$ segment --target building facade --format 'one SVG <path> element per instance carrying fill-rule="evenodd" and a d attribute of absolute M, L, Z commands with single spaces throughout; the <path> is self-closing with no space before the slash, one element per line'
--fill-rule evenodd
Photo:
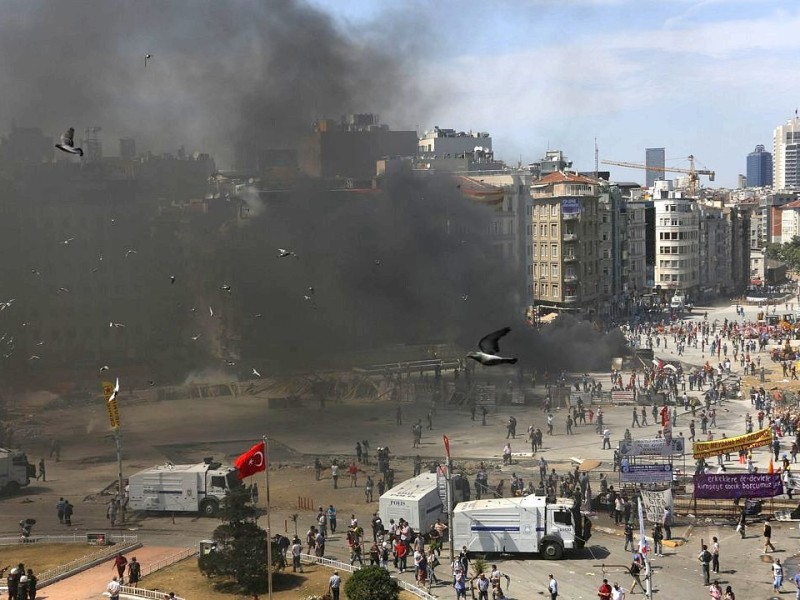
<path fill-rule="evenodd" d="M 800 117 L 795 116 L 784 124 L 779 126 L 774 130 L 773 139 L 773 188 L 777 190 L 800 187 Z"/>
<path fill-rule="evenodd" d="M 748 154 L 746 165 L 746 187 L 771 187 L 773 180 L 773 158 L 771 153 L 766 151 L 764 145 L 760 144 L 756 146 L 754 151 Z"/>
<path fill-rule="evenodd" d="M 418 141 L 418 154 L 423 157 L 453 158 L 477 152 L 492 153 L 492 140 L 488 132 L 460 132 L 453 129 L 443 129 L 436 126 L 433 130 L 425 131 L 423 135 Z"/>
<path fill-rule="evenodd" d="M 656 226 L 656 236 L 655 269 L 654 276 L 656 289 L 681 291 L 691 294 L 697 292 L 700 282 L 700 247 L 699 212 L 695 199 L 684 197 L 680 191 L 668 191 L 665 197 L 654 198 Z"/>
<path fill-rule="evenodd" d="M 562 172 L 555 172 L 531 183 L 530 255 L 531 259 L 529 275 L 531 279 L 529 291 L 535 306 L 558 311 L 582 310 L 595 312 L 600 294 L 600 236 L 599 181 L 585 177 Z"/>

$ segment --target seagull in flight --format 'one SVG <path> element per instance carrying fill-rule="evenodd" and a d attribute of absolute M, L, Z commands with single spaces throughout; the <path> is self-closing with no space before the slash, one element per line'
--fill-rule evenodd
<path fill-rule="evenodd" d="M 40 272 L 39 271 L 35 269 L 31 269 L 31 273 L 36 276 L 40 276 Z"/>
<path fill-rule="evenodd" d="M 145 55 L 144 59 L 144 63 L 145 69 L 147 65 L 147 61 L 152 58 L 152 55 L 149 53 Z"/>
<path fill-rule="evenodd" d="M 257 313 L 253 316 L 256 318 L 262 318 L 263 316 L 263 314 L 261 313 Z"/>
<path fill-rule="evenodd" d="M 83 156 L 84 154 L 82 149 L 74 146 L 74 128 L 70 127 L 66 131 L 61 137 L 61 143 L 55 145 L 55 147 L 64 152 L 75 155 Z"/>
<path fill-rule="evenodd" d="M 65 287 L 60 287 L 59 289 L 58 287 L 57 293 L 69 293 L 69 289 Z"/>
<path fill-rule="evenodd" d="M 30 356 L 29 360 L 39 360 L 40 358 L 41 357 L 37 355 L 33 355 L 31 356 Z"/>
<path fill-rule="evenodd" d="M 214 318 L 214 312 L 212 307 L 211 306 L 207 307 L 209 308 L 210 317 Z"/>
<path fill-rule="evenodd" d="M 515 364 L 518 360 L 517 358 L 503 357 L 499 355 L 499 340 L 511 331 L 511 327 L 506 327 L 493 332 L 483 337 L 478 343 L 479 351 L 474 351 L 467 354 L 467 357 L 475 360 L 485 366 L 494 366 L 500 364 Z"/>
<path fill-rule="evenodd" d="M 110 403 L 116 399 L 118 393 L 120 388 L 119 385 L 119 378 L 116 378 L 115 386 L 114 387 L 112 393 L 108 399 L 108 403 Z"/>
<path fill-rule="evenodd" d="M 15 299 L 11 299 L 5 302 L 0 302 L 0 312 L 1 312 L 7 308 L 10 308 Z"/>
<path fill-rule="evenodd" d="M 137 251 L 133 249 L 128 249 L 125 254 L 126 259 L 130 254 L 137 254 Z"/>
<path fill-rule="evenodd" d="M 174 284 L 176 280 L 176 276 L 171 274 L 170 279 L 171 284 Z"/>
<path fill-rule="evenodd" d="M 107 365 L 103 365 L 99 370 L 99 373 L 101 373 L 105 371 L 107 371 L 111 368 Z"/>
<path fill-rule="evenodd" d="M 113 322 L 109 322 L 109 327 L 112 328 L 123 328 L 127 327 L 123 324 L 121 323 L 116 323 L 112 321 Z"/>
<path fill-rule="evenodd" d="M 75 238 L 73 237 L 71 237 L 67 239 L 62 241 L 61 243 L 64 245 L 69 245 Z"/>
<path fill-rule="evenodd" d="M 202 333 L 198 333 L 198 334 L 191 336 L 191 338 L 194 342 L 195 341 L 201 337 Z"/>
<path fill-rule="evenodd" d="M 292 256 L 293 257 L 297 258 L 297 254 L 294 252 L 286 249 L 280 248 L 278 250 L 278 258 L 283 258 Z"/>
<path fill-rule="evenodd" d="M 229 294 L 231 294 L 232 290 L 232 288 L 231 286 L 227 284 L 223 284 L 220 288 L 222 290 L 228 293 Z"/>
<path fill-rule="evenodd" d="M 378 259 L 376 259 L 373 261 L 376 266 L 380 266 L 381 265 L 381 261 Z"/>
<path fill-rule="evenodd" d="M 252 368 L 252 374 L 256 376 L 257 377 L 261 377 L 261 374 L 254 368 Z"/>

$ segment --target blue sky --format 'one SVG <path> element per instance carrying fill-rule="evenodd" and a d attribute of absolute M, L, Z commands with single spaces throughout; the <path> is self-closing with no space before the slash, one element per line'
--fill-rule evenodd
<path fill-rule="evenodd" d="M 407 75 L 429 99 L 417 112 L 376 109 L 392 127 L 429 129 L 435 126 L 491 132 L 496 155 L 510 162 L 537 160 L 547 148 L 563 150 L 580 170 L 593 170 L 595 136 L 601 159 L 644 162 L 644 148 L 665 146 L 668 166 L 688 167 L 685 157 L 694 153 L 700 164 L 717 172 L 716 186 L 735 186 L 738 174 L 745 172 L 745 156 L 759 143 L 771 150 L 773 128 L 792 117 L 800 101 L 800 3 L 763 0 L 567 0 L 546 2 L 538 0 L 442 0 L 385 2 L 362 0 L 308 0 L 332 17 L 354 38 L 375 24 L 407 17 L 418 24 L 415 69 Z M 644 181 L 644 172 L 608 166 L 616 179 Z"/>

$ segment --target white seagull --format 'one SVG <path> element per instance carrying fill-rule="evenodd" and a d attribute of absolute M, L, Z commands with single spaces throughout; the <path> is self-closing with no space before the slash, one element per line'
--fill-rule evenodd
<path fill-rule="evenodd" d="M 176 280 L 176 276 L 171 274 L 170 279 L 171 284 L 174 284 Z"/>
<path fill-rule="evenodd" d="M 61 143 L 55 145 L 55 147 L 64 152 L 75 155 L 83 156 L 83 149 L 74 146 L 74 128 L 70 127 L 61 137 Z"/>
<path fill-rule="evenodd" d="M 103 365 L 99 370 L 99 373 L 101 373 L 105 371 L 107 371 L 111 368 L 107 365 Z"/>
<path fill-rule="evenodd" d="M 258 377 L 261 377 L 261 374 L 254 368 L 252 368 L 252 374 Z"/>
<path fill-rule="evenodd" d="M 191 336 L 191 338 L 194 342 L 195 341 L 201 337 L 202 333 L 198 333 L 198 334 Z"/>
<path fill-rule="evenodd" d="M 126 259 L 130 254 L 137 254 L 136 250 L 132 249 L 128 249 L 125 254 Z"/>
<path fill-rule="evenodd" d="M 125 325 L 121 323 L 109 322 L 109 327 L 114 328 L 122 328 L 126 327 Z"/>
<path fill-rule="evenodd" d="M 228 293 L 229 295 L 232 291 L 232 287 L 231 286 L 227 284 L 222 284 L 224 285 L 221 285 L 220 289 Z"/>
<path fill-rule="evenodd" d="M 38 360 L 41 358 L 37 355 L 33 355 L 28 359 L 31 360 Z"/>
<path fill-rule="evenodd" d="M 149 53 L 145 55 L 144 59 L 144 63 L 145 69 L 147 65 L 147 61 L 152 58 L 152 55 Z"/>
<path fill-rule="evenodd" d="M 75 238 L 73 237 L 71 237 L 67 239 L 62 241 L 61 244 L 65 245 L 69 245 Z"/>
<path fill-rule="evenodd" d="M 466 356 L 475 360 L 485 366 L 494 366 L 500 364 L 515 364 L 519 360 L 516 358 L 503 357 L 499 355 L 499 339 L 511 331 L 510 326 L 505 328 L 495 331 L 483 337 L 478 343 L 479 351 L 470 352 Z"/>
<path fill-rule="evenodd" d="M 278 250 L 278 258 L 283 258 L 293 256 L 293 257 L 297 258 L 297 254 L 294 252 L 286 249 L 280 248 Z"/>
<path fill-rule="evenodd" d="M 210 305 L 209 308 L 210 317 L 214 318 L 214 312 L 212 307 Z"/>

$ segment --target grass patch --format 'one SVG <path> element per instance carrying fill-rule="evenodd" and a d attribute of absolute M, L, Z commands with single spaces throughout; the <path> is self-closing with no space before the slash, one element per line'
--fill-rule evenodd
<path fill-rule="evenodd" d="M 32 568 L 37 575 L 48 570 L 65 564 L 75 559 L 100 552 L 104 548 L 85 544 L 55 544 L 30 543 L 10 546 L 0 546 L 0 568 L 8 565 L 13 567 L 22 561 L 26 568 Z"/>

